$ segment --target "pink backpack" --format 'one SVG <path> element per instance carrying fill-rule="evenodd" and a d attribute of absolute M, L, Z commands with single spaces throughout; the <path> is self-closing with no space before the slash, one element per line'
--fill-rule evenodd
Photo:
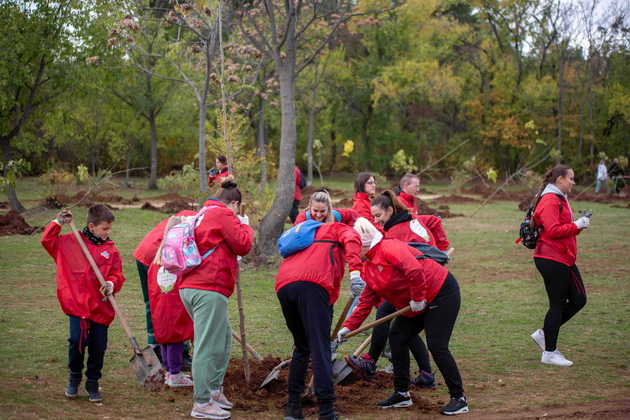
<path fill-rule="evenodd" d="M 202 256 L 199 252 L 197 245 L 195 241 L 194 231 L 198 219 L 203 216 L 208 210 L 219 206 L 204 207 L 194 216 L 184 217 L 181 222 L 170 228 L 165 235 L 163 245 L 161 249 L 161 262 L 165 270 L 173 274 L 180 276 L 188 273 L 196 267 L 216 249 L 216 246 Z"/>

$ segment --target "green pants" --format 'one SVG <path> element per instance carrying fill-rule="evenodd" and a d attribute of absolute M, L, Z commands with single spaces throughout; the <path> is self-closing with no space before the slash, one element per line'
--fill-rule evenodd
<path fill-rule="evenodd" d="M 194 383 L 194 398 L 196 403 L 208 403 L 211 396 L 211 390 L 220 390 L 225 376 L 231 354 L 232 338 L 232 330 L 228 315 L 228 299 L 222 294 L 210 291 L 194 289 L 180 289 L 180 296 L 185 307 L 194 322 L 194 355 L 192 365 L 192 372 Z"/>

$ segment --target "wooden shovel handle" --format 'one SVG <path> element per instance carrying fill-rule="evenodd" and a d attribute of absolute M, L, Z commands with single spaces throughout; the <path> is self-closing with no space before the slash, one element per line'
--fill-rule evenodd
<path fill-rule="evenodd" d="M 347 334 L 344 338 L 350 338 L 356 335 L 373 327 L 381 324 L 390 320 L 411 310 L 411 306 L 408 306 L 391 314 L 366 325 L 355 330 Z"/>
<path fill-rule="evenodd" d="M 241 216 L 241 217 L 245 215 L 246 203 L 242 202 L 241 203 L 239 209 L 239 216 Z"/>
<path fill-rule="evenodd" d="M 337 334 L 341 328 L 352 305 L 354 301 L 354 297 L 349 297 L 349 298 L 344 309 L 341 314 L 339 319 L 331 335 L 331 341 L 335 340 L 337 338 Z"/>
<path fill-rule="evenodd" d="M 256 360 L 262 363 L 263 359 L 256 350 L 252 348 L 249 344 L 246 344 L 246 348 L 255 360 Z M 232 335 L 235 340 L 240 344 L 242 344 L 240 337 L 235 331 L 232 331 Z"/>
<path fill-rule="evenodd" d="M 358 357 L 371 342 L 372 338 L 372 334 L 370 334 L 357 350 L 355 352 L 353 355 L 356 357 Z"/>
<path fill-rule="evenodd" d="M 102 286 L 106 286 L 106 282 L 96 264 L 85 244 L 83 238 L 77 229 L 73 221 L 70 221 L 69 224 L 77 241 L 82 249 L 84 254 Z M 131 343 L 135 350 L 140 351 L 140 348 L 117 302 L 112 294 L 107 296 L 107 297 L 122 325 Z"/>

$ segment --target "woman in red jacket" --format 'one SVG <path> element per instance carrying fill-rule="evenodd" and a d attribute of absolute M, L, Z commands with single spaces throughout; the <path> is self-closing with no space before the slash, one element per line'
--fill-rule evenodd
<path fill-rule="evenodd" d="M 338 336 L 339 341 L 343 341 L 346 334 L 359 327 L 371 312 L 371 308 L 383 297 L 398 310 L 410 305 L 412 310 L 395 319 L 389 335 L 392 352 L 392 360 L 394 367 L 394 392 L 390 397 L 376 404 L 382 408 L 406 407 L 412 404 L 408 391 L 410 381 L 409 372 L 410 367 L 409 352 L 410 342 L 424 329 L 426 333 L 427 343 L 435 362 L 443 376 L 451 396 L 449 404 L 442 408 L 441 413 L 450 415 L 468 412 L 468 407 L 463 388 L 460 374 L 455 361 L 449 350 L 448 345 L 459 310 L 461 301 L 459 287 L 455 278 L 447 269 L 430 259 L 416 259 L 421 253 L 404 242 L 391 238 L 380 239 L 380 235 L 367 219 L 359 218 L 355 223 L 354 228 L 361 236 L 363 254 L 369 261 L 364 265 L 362 273 L 366 284 L 356 309 L 346 321 Z"/>
<path fill-rule="evenodd" d="M 361 172 L 355 176 L 354 182 L 355 194 L 352 209 L 357 213 L 359 217 L 362 217 L 373 223 L 379 232 L 384 233 L 383 228 L 375 223 L 375 222 L 370 209 L 371 203 L 375 196 L 377 183 L 374 176 L 367 172 Z"/>
<path fill-rule="evenodd" d="M 221 419 L 229 418 L 232 405 L 223 394 L 222 389 L 223 380 L 230 359 L 232 330 L 228 316 L 228 298 L 233 294 L 238 268 L 237 256 L 245 256 L 251 249 L 253 238 L 253 230 L 248 224 L 247 216 L 239 217 L 237 213 L 241 200 L 241 193 L 233 182 L 223 184 L 217 192 L 215 199 L 209 199 L 211 209 L 198 219 L 195 231 L 195 241 L 201 255 L 211 252 L 196 268 L 181 277 L 179 287 L 180 297 L 194 323 L 195 351 L 192 366 L 192 372 L 194 380 L 194 397 L 195 403 L 191 412 L 191 417 Z"/>
<path fill-rule="evenodd" d="M 417 215 L 413 215 L 412 210 L 404 205 L 392 191 L 386 190 L 371 202 L 371 210 L 376 223 L 384 227 L 386 232 L 385 237 L 398 239 L 405 242 L 415 242 L 426 243 L 432 246 L 436 246 L 434 237 L 430 230 L 419 221 Z M 370 349 L 363 357 L 359 358 L 352 355 L 346 358 L 347 362 L 354 368 L 369 376 L 374 375 L 379 357 L 385 347 L 389 333 L 391 321 L 379 325 L 373 328 Z M 410 349 L 420 369 L 417 377 L 411 380 L 410 384 L 421 389 L 436 389 L 436 383 L 431 367 L 426 346 L 419 335 L 410 342 Z M 396 311 L 392 304 L 385 300 L 377 308 L 376 319 L 382 318 Z"/>
<path fill-rule="evenodd" d="M 316 190 L 311 196 L 309 200 L 309 206 L 303 211 L 298 214 L 293 225 L 296 225 L 307 220 L 314 220 L 326 223 L 338 222 L 343 223 L 352 227 L 358 216 L 356 212 L 352 210 L 333 208 L 331 199 L 329 193 L 325 190 Z"/>
<path fill-rule="evenodd" d="M 285 419 L 303 419 L 300 396 L 304 392 L 309 356 L 311 356 L 315 380 L 314 389 L 319 409 L 319 418 L 329 420 L 337 419 L 333 406 L 335 399 L 332 370 L 330 336 L 332 317 L 332 307 L 339 295 L 346 261 L 351 272 L 360 270 L 362 265 L 361 256 L 361 242 L 358 234 L 350 227 L 341 223 L 325 223 L 318 228 L 315 235 L 315 242 L 306 248 L 287 257 L 282 263 L 276 278 L 275 288 L 287 325 L 293 337 L 294 347 L 289 374 L 288 393 L 288 402 L 285 413 Z"/>
<path fill-rule="evenodd" d="M 575 221 L 567 197 L 575 183 L 573 170 L 564 165 L 558 165 L 546 174 L 540 191 L 533 218 L 535 227 L 543 227 L 534 252 L 534 260 L 536 267 L 543 277 L 549 301 L 549 308 L 545 317 L 543 329 L 539 329 L 532 334 L 532 338 L 543 350 L 541 362 L 561 366 L 571 366 L 573 363 L 565 358 L 557 349 L 557 340 L 560 327 L 584 307 L 586 303 L 586 293 L 580 273 L 576 265 L 577 247 L 576 236 L 589 226 L 590 219 L 584 216 Z"/>

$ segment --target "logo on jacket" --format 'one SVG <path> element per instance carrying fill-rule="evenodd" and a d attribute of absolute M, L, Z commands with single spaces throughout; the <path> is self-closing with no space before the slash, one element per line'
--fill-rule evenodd
<path fill-rule="evenodd" d="M 378 267 L 377 265 L 377 269 L 380 271 L 378 272 L 382 272 L 383 268 L 383 267 L 379 265 Z"/>
<path fill-rule="evenodd" d="M 110 255 L 110 254 L 106 251 L 102 252 L 101 254 L 104 258 L 109 259 Z"/>

